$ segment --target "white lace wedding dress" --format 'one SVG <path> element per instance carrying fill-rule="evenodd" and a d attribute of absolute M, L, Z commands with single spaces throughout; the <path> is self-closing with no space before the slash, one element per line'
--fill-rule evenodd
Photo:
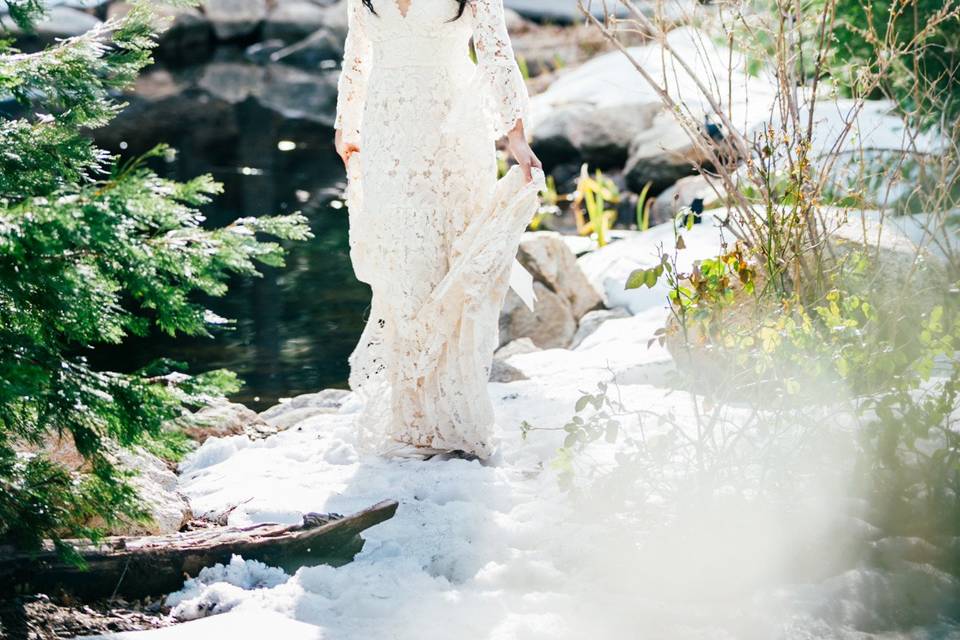
<path fill-rule="evenodd" d="M 458 20 L 456 0 L 412 0 L 405 15 L 395 0 L 373 0 L 374 14 L 359 0 L 349 0 L 349 30 L 339 87 L 336 125 L 346 141 L 361 148 L 348 162 L 348 196 L 351 256 L 357 277 L 371 286 L 373 297 L 368 321 L 351 359 L 350 386 L 365 404 L 357 425 L 364 440 L 385 452 L 402 445 L 468 452 L 484 458 L 491 453 L 494 416 L 486 386 L 497 341 L 498 319 L 520 237 L 536 209 L 544 176 L 536 170 L 534 181 L 528 184 L 517 166 L 498 181 L 494 142 L 510 130 L 525 113 L 529 98 L 506 31 L 501 0 L 471 0 Z M 469 57 L 472 38 L 477 62 Z"/>

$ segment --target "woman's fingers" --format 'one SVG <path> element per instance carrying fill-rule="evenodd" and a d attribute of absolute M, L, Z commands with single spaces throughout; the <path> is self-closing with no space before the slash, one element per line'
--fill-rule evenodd
<path fill-rule="evenodd" d="M 542 163 L 532 151 L 531 151 L 523 155 L 519 162 L 521 166 L 527 182 L 531 182 L 533 180 L 532 169 L 537 168 L 542 170 Z"/>
<path fill-rule="evenodd" d="M 529 159 L 525 159 L 521 164 L 522 170 L 524 174 L 525 178 L 527 182 L 531 182 L 533 178 L 532 177 L 532 163 Z"/>
<path fill-rule="evenodd" d="M 347 165 L 351 156 L 355 153 L 359 152 L 360 150 L 358 146 L 354 144 L 347 144 L 340 153 L 341 158 L 345 166 Z"/>

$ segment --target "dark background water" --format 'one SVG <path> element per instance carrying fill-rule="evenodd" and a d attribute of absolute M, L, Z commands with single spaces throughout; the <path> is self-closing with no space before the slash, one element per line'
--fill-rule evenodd
<path fill-rule="evenodd" d="M 175 92 L 166 97 L 132 95 L 131 105 L 110 128 L 95 134 L 102 145 L 130 157 L 164 141 L 177 151 L 175 157 L 157 165 L 163 175 L 183 180 L 208 172 L 224 185 L 224 194 L 204 209 L 209 227 L 222 226 L 239 217 L 300 211 L 307 216 L 315 238 L 301 243 L 290 243 L 285 268 L 262 268 L 263 278 L 234 278 L 224 298 L 201 298 L 216 314 L 236 321 L 229 327 L 215 329 L 213 338 L 151 336 L 130 339 L 118 348 L 101 349 L 95 354 L 98 364 L 121 370 L 135 369 L 163 356 L 186 362 L 191 373 L 226 367 L 238 373 L 245 383 L 234 399 L 261 410 L 279 398 L 329 387 L 346 387 L 347 357 L 358 339 L 369 302 L 369 289 L 355 278 L 349 258 L 347 213 L 341 199 L 344 180 L 342 166 L 333 149 L 329 96 L 317 96 L 317 87 L 330 87 L 330 77 L 316 77 L 316 86 L 307 86 L 308 95 L 292 96 L 289 102 L 316 111 L 302 113 L 265 104 L 279 95 L 275 84 L 262 85 L 262 68 L 232 63 L 205 69 L 214 80 L 235 72 L 229 86 L 242 86 L 247 71 L 260 83 L 247 95 L 219 96 L 203 89 L 202 73 L 196 69 L 174 73 Z M 156 87 L 170 82 L 166 71 L 156 70 L 141 87 L 141 92 L 163 94 Z M 298 83 L 308 85 L 311 79 L 297 77 Z"/>

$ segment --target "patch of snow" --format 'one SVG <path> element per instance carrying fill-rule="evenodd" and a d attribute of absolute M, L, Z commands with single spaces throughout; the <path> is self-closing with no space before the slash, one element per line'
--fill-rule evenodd
<path fill-rule="evenodd" d="M 721 492 L 726 502 L 716 511 L 672 502 L 662 494 L 636 495 L 635 484 L 611 482 L 604 491 L 568 492 L 561 486 L 557 453 L 580 394 L 612 379 L 627 410 L 638 414 L 622 421 L 623 437 L 616 443 L 598 442 L 572 462 L 579 478 L 609 472 L 632 438 L 659 442 L 671 437 L 667 427 L 647 415 L 667 415 L 687 438 L 697 429 L 694 398 L 669 386 L 670 354 L 649 340 L 666 318 L 664 291 L 633 299 L 619 290 L 627 275 L 607 271 L 620 260 L 633 266 L 656 264 L 656 244 L 674 240 L 668 225 L 621 241 L 581 259 L 590 277 L 636 315 L 607 321 L 573 350 L 553 349 L 513 355 L 507 359 L 530 379 L 488 385 L 496 410 L 499 451 L 491 462 L 387 459 L 359 452 L 352 420 L 359 408 L 356 397 L 345 397 L 338 413 L 319 414 L 260 442 L 211 438 L 183 463 L 182 489 L 197 512 L 230 512 L 230 525 L 296 521 L 306 512 L 352 513 L 389 497 L 400 502 L 396 517 L 365 532 L 365 545 L 354 561 L 341 567 L 305 566 L 291 575 L 237 558 L 228 565 L 206 570 L 169 599 L 180 618 L 228 611 L 220 616 L 154 632 L 116 635 L 113 639 L 182 640 L 201 637 L 370 640 L 569 640 L 647 637 L 679 639 L 864 638 L 887 628 L 934 638 L 960 633 L 960 627 L 944 618 L 930 627 L 917 628 L 960 596 L 960 581 L 919 561 L 878 570 L 850 564 L 809 569 L 821 550 L 842 551 L 849 540 L 872 543 L 880 532 L 856 517 L 860 506 L 844 504 L 842 488 L 812 460 L 802 492 L 757 509 L 732 486 Z M 717 254 L 720 234 L 710 216 L 686 235 L 686 261 Z M 262 630 L 263 610 L 275 612 L 276 629 Z M 539 429 L 524 436 L 524 421 Z M 921 608 L 897 605 L 922 600 Z"/>
<path fill-rule="evenodd" d="M 689 231 L 684 228 L 675 231 L 673 223 L 663 223 L 643 232 L 635 232 L 623 239 L 580 257 L 578 263 L 594 287 L 600 291 L 607 307 L 624 307 L 634 314 L 657 309 L 662 310 L 662 317 L 666 316 L 669 289 L 662 279 L 652 288 L 643 287 L 631 290 L 624 289 L 630 274 L 636 269 L 653 267 L 660 263 L 659 250 L 663 251 L 672 256 L 676 242 L 675 232 L 683 237 L 686 248 L 676 255 L 678 269 L 689 273 L 694 262 L 718 256 L 725 242 L 732 245 L 736 239 L 721 228 L 721 219 L 715 213 L 705 212 L 700 223 L 693 226 Z"/>
<path fill-rule="evenodd" d="M 191 620 L 229 611 L 247 600 L 249 591 L 276 587 L 287 582 L 289 576 L 283 571 L 254 560 L 243 560 L 239 555 L 234 555 L 228 565 L 218 564 L 202 569 L 199 575 L 186 581 L 182 590 L 169 595 L 164 603 L 172 609 L 172 615 L 181 620 Z"/>
<path fill-rule="evenodd" d="M 217 640 L 229 638 L 240 640 L 271 638 L 279 640 L 322 640 L 326 637 L 322 630 L 316 626 L 297 621 L 289 617 L 271 610 L 250 610 L 211 617 L 171 627 L 148 631 L 125 632 L 87 638 L 94 640 Z"/>

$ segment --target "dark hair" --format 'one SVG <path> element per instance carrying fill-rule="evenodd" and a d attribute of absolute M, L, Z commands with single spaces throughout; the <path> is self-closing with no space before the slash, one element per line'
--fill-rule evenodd
<path fill-rule="evenodd" d="M 463 14 L 465 10 L 468 0 L 457 0 L 459 4 L 458 12 L 455 17 L 450 20 L 451 22 L 456 20 L 460 18 Z M 363 4 L 369 9 L 372 14 L 377 15 L 377 13 L 372 4 L 372 0 L 362 0 Z M 398 0 L 387 0 L 392 2 L 396 2 Z M 418 0 L 411 0 L 412 3 Z M 408 10 L 409 12 L 409 5 Z"/>

